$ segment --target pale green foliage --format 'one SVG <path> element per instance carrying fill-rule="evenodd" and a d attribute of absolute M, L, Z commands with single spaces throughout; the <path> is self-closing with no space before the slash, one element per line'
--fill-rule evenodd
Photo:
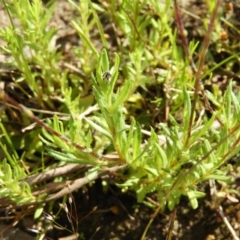
<path fill-rule="evenodd" d="M 20 24 L 19 28 L 13 25 L 13 24 L 5 29 L 3 27 L 0 31 L 0 35 L 8 44 L 0 47 L 1 50 L 11 55 L 12 57 L 11 63 L 24 74 L 24 79 L 29 85 L 32 91 L 38 96 L 41 94 L 42 90 L 39 85 L 37 79 L 38 75 L 32 73 L 29 63 L 38 65 L 39 67 L 44 69 L 41 75 L 45 81 L 44 86 L 49 94 L 52 90 L 53 84 L 49 79 L 59 79 L 60 74 L 56 63 L 59 59 L 59 56 L 53 48 L 53 37 L 56 32 L 54 29 L 47 29 L 47 25 L 52 15 L 54 9 L 53 6 L 47 10 L 43 9 L 41 1 L 35 0 L 31 2 L 27 0 L 20 1 L 14 0 L 7 8 L 9 15 L 14 17 L 18 20 Z M 23 78 L 18 80 L 23 82 Z M 11 22 L 12 18 L 10 18 Z"/>
<path fill-rule="evenodd" d="M 21 164 L 21 160 L 16 152 L 13 148 L 13 145 L 10 138 L 8 134 L 5 130 L 1 122 L 0 127 L 6 140 L 7 145 L 0 143 L 0 147 L 6 157 L 5 159 L 1 160 L 0 167 L 0 197 L 4 197 L 9 199 L 14 202 L 21 204 L 26 203 L 33 202 L 36 200 L 34 196 L 32 196 L 31 190 L 28 184 L 23 180 L 27 175 L 24 169 Z M 13 151 L 12 154 L 8 152 L 10 148 Z"/>
<path fill-rule="evenodd" d="M 214 151 L 205 157 L 216 143 L 216 139 L 211 137 L 211 129 L 216 116 L 214 116 L 209 120 L 204 119 L 195 126 L 193 128 L 192 134 L 187 144 L 186 144 L 191 108 L 190 96 L 183 86 L 184 100 L 184 110 L 182 114 L 184 121 L 183 125 L 178 124 L 171 115 L 170 118 L 172 126 L 170 129 L 166 124 L 161 123 L 162 133 L 166 138 L 166 144 L 160 146 L 157 134 L 152 130 L 150 138 L 143 143 L 141 130 L 141 126 L 133 119 L 129 130 L 124 123 L 125 119 L 122 110 L 125 98 L 122 99 L 122 93 L 126 88 L 125 97 L 131 89 L 127 79 L 124 83 L 121 91 L 117 90 L 113 94 L 111 84 L 112 79 L 108 82 L 104 82 L 101 69 L 105 69 L 110 64 L 106 62 L 106 53 L 104 50 L 100 59 L 98 70 L 96 74 L 98 78 L 93 78 L 94 92 L 101 110 L 102 122 L 107 122 L 107 128 L 104 126 L 90 125 L 98 131 L 100 127 L 104 127 L 106 132 L 101 132 L 110 138 L 115 149 L 118 153 L 122 161 L 128 163 L 130 170 L 129 179 L 123 184 L 119 184 L 122 188 L 135 190 L 139 201 L 143 201 L 146 194 L 150 192 L 157 191 L 159 196 L 159 201 L 163 207 L 167 202 L 171 210 L 179 201 L 182 194 L 188 196 L 193 208 L 197 207 L 197 198 L 205 196 L 197 190 L 199 184 L 212 177 L 217 180 L 226 181 L 230 179 L 226 175 L 228 168 L 218 169 L 227 159 L 223 159 L 224 153 L 218 150 L 224 145 L 226 153 L 231 145 L 228 139 Z M 232 106 L 228 104 L 233 94 L 230 85 L 228 90 L 225 95 L 229 99 L 226 105 L 231 110 Z M 222 139 L 228 136 L 228 132 L 223 133 L 221 128 L 217 130 Z M 240 132 L 233 137 L 231 143 L 235 142 Z M 189 163 L 192 167 L 188 169 L 184 166 Z M 115 76 L 116 64 L 112 75 Z M 219 112 L 219 117 L 223 119 L 221 112 Z M 240 102 L 234 102 L 238 106 Z M 222 109 L 226 113 L 224 105 Z M 115 105 L 116 101 L 119 104 Z M 232 117 L 234 115 L 229 113 Z M 233 98 L 237 101 L 236 97 Z"/>

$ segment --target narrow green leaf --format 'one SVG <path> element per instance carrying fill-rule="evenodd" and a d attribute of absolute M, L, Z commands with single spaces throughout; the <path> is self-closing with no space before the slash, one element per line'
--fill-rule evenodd
<path fill-rule="evenodd" d="M 49 154 L 50 155 L 60 161 L 69 162 L 78 162 L 76 163 L 80 162 L 78 160 L 80 159 L 76 159 L 76 157 L 73 158 L 75 159 L 70 159 L 66 154 L 56 151 L 50 148 L 46 148 L 46 149 Z"/>
<path fill-rule="evenodd" d="M 63 124 L 60 120 L 59 122 L 57 115 L 54 115 L 53 120 L 53 127 L 56 132 L 57 130 L 57 132 L 62 134 L 63 132 L 64 134 Z"/>
<path fill-rule="evenodd" d="M 149 143 L 142 149 L 140 153 L 136 158 L 132 160 L 133 161 L 128 164 L 133 164 L 135 166 L 140 166 L 142 163 L 137 160 L 140 160 L 143 155 L 148 151 L 151 146 L 151 143 L 147 142 Z"/>
<path fill-rule="evenodd" d="M 99 55 L 97 51 L 91 42 L 84 33 L 82 29 L 80 27 L 78 23 L 74 21 L 72 21 L 72 24 L 75 29 L 82 38 L 88 45 L 95 55 L 97 59 L 98 57 L 99 59 Z"/>
<path fill-rule="evenodd" d="M 18 158 L 18 155 L 12 142 L 10 137 L 9 136 L 9 135 L 6 130 L 3 124 L 2 123 L 1 121 L 0 123 L 0 129 L 1 129 L 6 140 L 7 144 L 10 148 L 13 153 L 13 156 L 14 154 L 15 158 Z M 5 148 L 2 144 L 2 142 L 0 142 L 1 145 L 0 146 L 5 153 L 6 156 L 9 156 L 8 152 L 5 151 L 6 147 Z M 8 157 L 8 160 L 11 161 L 11 158 Z M 12 161 L 11 163 L 13 165 L 14 165 Z"/>
<path fill-rule="evenodd" d="M 210 174 L 212 175 L 208 175 L 205 179 L 206 180 L 210 179 L 214 179 L 218 181 L 226 182 L 228 182 L 226 183 L 231 182 L 231 177 L 227 176 L 220 175 L 214 174 Z"/>
<path fill-rule="evenodd" d="M 0 147 L 2 150 L 7 159 L 13 168 L 16 164 L 17 163 L 15 163 L 13 158 L 12 157 L 9 153 L 8 149 L 7 149 L 6 145 L 3 145 L 0 141 Z"/>
<path fill-rule="evenodd" d="M 207 195 L 203 192 L 197 191 L 193 191 L 189 190 L 188 192 L 187 190 L 187 195 L 190 201 L 191 205 L 194 208 L 192 209 L 196 209 L 198 207 L 198 203 L 197 199 L 200 198 L 202 198 L 206 196 Z"/>
<path fill-rule="evenodd" d="M 97 88 L 98 88 L 98 84 L 97 80 L 93 74 L 91 74 L 91 81 L 94 87 Z"/>
<path fill-rule="evenodd" d="M 161 167 L 163 168 L 167 168 L 169 164 L 168 165 L 168 160 L 164 150 L 159 145 L 158 143 L 155 143 L 155 146 L 160 156 L 161 160 Z"/>
<path fill-rule="evenodd" d="M 132 82 L 128 81 L 124 84 L 124 86 L 121 90 L 118 96 L 117 97 L 116 101 L 113 104 L 112 111 L 116 111 L 116 110 L 119 106 L 123 104 L 124 100 L 126 100 L 126 96 L 127 97 L 129 92 L 131 88 L 131 83 Z"/>
<path fill-rule="evenodd" d="M 235 124 L 239 121 L 240 117 L 240 103 L 236 96 L 232 91 L 231 93 L 232 103 L 234 107 L 234 112 L 232 122 L 232 124 Z"/>
<path fill-rule="evenodd" d="M 60 147 L 64 150 L 68 150 L 69 148 L 69 144 L 68 143 L 64 141 L 60 138 L 54 135 L 53 136 L 53 142 L 56 146 Z"/>
<path fill-rule="evenodd" d="M 4 169 L 4 174 L 5 176 L 4 177 L 5 181 L 13 181 L 12 171 L 10 165 L 6 163 L 5 162 L 4 167 L 3 171 Z"/>
<path fill-rule="evenodd" d="M 168 207 L 171 212 L 174 208 L 179 202 L 180 197 L 178 193 L 179 192 L 175 192 L 175 193 L 170 195 L 169 198 L 168 200 L 167 198 L 168 203 Z"/>
<path fill-rule="evenodd" d="M 101 7 L 100 9 L 100 5 L 92 3 L 92 1 L 89 1 L 91 7 L 92 13 L 96 22 L 99 32 L 100 36 L 101 36 L 101 40 L 104 47 L 107 48 L 108 44 L 107 45 L 106 37 L 104 35 L 104 30 L 102 25 L 99 19 L 99 16 L 95 9 L 95 8 L 99 10 L 102 9 L 104 11 Z"/>
<path fill-rule="evenodd" d="M 112 142 L 112 138 L 111 134 L 99 125 L 90 120 L 91 119 L 84 118 L 85 121 L 92 127 L 96 130 L 101 133 L 105 136 L 108 137 Z"/>
<path fill-rule="evenodd" d="M 133 150 L 133 154 L 132 155 L 134 160 L 137 156 L 138 156 L 141 150 L 141 142 L 142 138 L 141 127 L 139 123 L 137 121 L 136 126 L 136 128 L 134 132 L 133 133 L 133 144 L 132 148 L 133 146 L 132 152 Z"/>
<path fill-rule="evenodd" d="M 153 176 L 156 177 L 160 176 L 159 175 L 158 171 L 154 168 L 146 166 L 145 165 L 144 169 Z"/>
<path fill-rule="evenodd" d="M 144 199 L 146 195 L 147 194 L 156 190 L 156 184 L 149 184 L 147 185 L 139 185 L 139 186 L 136 192 L 137 194 L 137 201 L 139 202 L 143 202 Z"/>
<path fill-rule="evenodd" d="M 39 137 L 44 144 L 48 146 L 52 146 L 53 147 L 54 146 L 52 137 L 51 135 L 51 140 L 49 141 L 45 138 L 49 138 L 50 134 L 44 134 L 48 132 L 44 131 L 44 129 L 42 130 L 44 137 L 40 136 Z"/>
<path fill-rule="evenodd" d="M 218 99 L 215 98 L 214 94 L 209 91 L 205 90 L 205 92 L 207 96 L 208 99 L 216 106 L 220 108 L 221 106 L 221 104 L 220 104 Z"/>
<path fill-rule="evenodd" d="M 218 155 L 217 156 L 221 157 L 225 155 L 228 152 L 229 148 L 230 144 L 229 146 L 229 140 L 230 142 L 229 138 L 226 138 L 225 142 L 218 147 L 217 151 Z M 221 128 L 219 135 L 220 135 L 220 139 L 222 139 L 226 137 L 226 135 L 227 137 L 229 133 L 228 130 L 228 125 L 229 124 L 225 125 Z"/>
<path fill-rule="evenodd" d="M 85 164 L 90 164 L 94 165 L 96 164 L 100 164 L 101 162 L 90 154 L 86 152 L 80 151 L 77 152 L 77 157 L 76 154 L 73 154 L 69 152 L 65 153 L 63 152 L 59 152 L 49 148 L 46 148 L 47 152 L 53 157 L 61 161 L 74 163 Z"/>
<path fill-rule="evenodd" d="M 168 136 L 172 135 L 170 133 L 170 130 L 168 126 L 164 123 L 160 123 L 159 125 L 162 129 L 164 133 L 164 135 Z"/>
<path fill-rule="evenodd" d="M 196 197 L 193 191 L 188 191 L 187 194 L 188 197 L 191 205 L 193 209 L 196 209 L 198 206 L 198 202 Z"/>
<path fill-rule="evenodd" d="M 206 139 L 204 139 L 203 144 L 203 149 L 205 154 L 211 151 L 212 150 L 212 146 L 210 142 Z M 216 165 L 217 161 L 217 157 L 216 156 L 212 151 L 211 155 L 210 153 L 206 161 L 204 162 L 208 162 L 213 164 L 215 163 Z"/>
<path fill-rule="evenodd" d="M 228 154 L 227 159 L 223 159 L 225 163 L 228 159 L 229 160 L 240 153 L 240 145 L 237 146 L 237 147 L 233 149 L 229 155 Z M 222 156 L 224 155 L 219 155 Z"/>
<path fill-rule="evenodd" d="M 96 176 L 99 172 L 101 170 L 99 166 L 95 166 L 97 167 L 92 168 L 87 172 L 87 176 L 86 176 L 90 181 L 94 179 L 95 179 Z"/>
<path fill-rule="evenodd" d="M 190 145 L 197 142 L 200 137 L 204 135 L 209 129 L 211 129 L 213 123 L 215 119 L 215 115 L 213 114 L 210 120 L 203 124 L 205 125 L 198 127 L 192 131 L 192 135 L 189 141 L 189 145 Z"/>
<path fill-rule="evenodd" d="M 102 65 L 102 59 L 100 56 L 98 63 L 96 71 L 96 76 L 99 86 L 97 85 L 96 84 L 96 88 L 100 88 L 99 87 L 100 85 L 101 91 L 106 91 L 106 85 L 103 80 Z"/>
<path fill-rule="evenodd" d="M 42 215 L 44 208 L 42 204 L 41 206 L 39 206 L 36 210 L 34 214 L 34 219 L 37 219 Z"/>
<path fill-rule="evenodd" d="M 114 87 L 116 83 L 118 76 L 118 72 L 120 61 L 119 55 L 116 52 L 115 54 L 114 65 L 113 69 L 112 73 L 113 71 L 113 75 L 109 84 L 110 84 L 109 88 L 109 92 L 112 93 L 113 93 Z"/>
<path fill-rule="evenodd" d="M 109 62 L 108 55 L 106 49 L 103 49 L 101 55 L 101 63 L 102 71 L 104 72 L 108 72 L 109 70 Z"/>
<path fill-rule="evenodd" d="M 170 122 L 172 126 L 180 127 L 179 123 L 178 123 L 174 117 L 170 114 L 168 116 Z"/>
<path fill-rule="evenodd" d="M 92 134 L 91 130 L 89 130 L 86 135 L 86 139 L 85 137 L 86 143 L 86 147 L 89 148 L 91 147 L 91 144 L 93 140 L 92 135 Z"/>
<path fill-rule="evenodd" d="M 119 184 L 121 183 L 117 183 L 116 185 L 122 188 L 125 187 L 130 187 L 134 185 L 138 184 L 138 183 L 140 179 L 138 178 L 133 177 L 129 178 L 126 182 Z"/>
<path fill-rule="evenodd" d="M 149 24 L 151 21 L 152 17 L 151 16 L 147 16 L 144 20 L 145 21 L 142 21 L 140 25 L 139 24 L 138 29 L 139 33 L 140 33 L 145 30 L 145 29 Z"/>

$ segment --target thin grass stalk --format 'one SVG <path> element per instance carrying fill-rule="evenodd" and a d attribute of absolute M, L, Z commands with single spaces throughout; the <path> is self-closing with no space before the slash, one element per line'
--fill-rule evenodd
<path fill-rule="evenodd" d="M 206 53 L 210 43 L 211 38 L 211 34 L 213 30 L 214 26 L 215 19 L 217 18 L 218 9 L 219 9 L 221 2 L 221 0 L 217 0 L 217 2 L 213 12 L 210 19 L 207 32 L 204 39 L 202 48 L 200 54 L 199 60 L 199 64 L 197 70 L 196 74 L 195 72 L 195 77 L 194 96 L 191 112 L 189 125 L 188 132 L 187 143 L 191 135 L 193 121 L 194 113 L 196 108 L 197 98 L 198 100 L 198 95 L 201 85 L 201 79 L 203 66 L 205 59 Z"/>
<path fill-rule="evenodd" d="M 211 38 L 211 34 L 213 30 L 215 20 L 217 16 L 218 10 L 220 6 L 222 0 L 218 0 L 210 19 L 207 32 L 205 36 L 200 54 L 199 60 L 199 64 L 197 68 L 191 56 L 189 49 L 188 41 L 186 36 L 184 32 L 184 28 L 180 12 L 177 1 L 175 0 L 174 1 L 175 17 L 181 38 L 183 47 L 185 54 L 186 57 L 190 64 L 192 71 L 195 75 L 194 97 L 193 100 L 191 112 L 189 125 L 187 137 L 186 142 L 186 146 L 188 143 L 188 141 L 191 135 L 193 120 L 195 110 L 197 101 L 199 94 L 199 90 L 201 90 L 204 100 L 206 108 L 212 112 L 213 112 L 207 98 L 203 89 L 201 89 L 201 82 L 202 70 L 207 50 L 210 43 Z M 222 123 L 217 117 L 217 119 L 222 126 Z"/>

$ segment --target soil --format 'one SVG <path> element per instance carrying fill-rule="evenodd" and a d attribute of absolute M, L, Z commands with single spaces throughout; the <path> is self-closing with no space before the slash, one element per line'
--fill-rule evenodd
<path fill-rule="evenodd" d="M 137 203 L 134 193 L 122 193 L 121 190 L 110 184 L 106 190 L 103 186 L 101 178 L 92 184 L 84 187 L 67 198 L 73 200 L 73 203 L 67 203 L 68 212 L 62 210 L 55 221 L 69 231 L 60 229 L 56 225 L 48 230 L 44 239 L 58 239 L 78 233 L 79 235 L 78 239 L 117 240 L 140 239 L 150 219 L 152 219 L 155 210 L 143 204 Z M 233 199 L 225 197 L 220 201 L 216 201 L 212 191 L 213 187 L 208 183 L 198 187 L 207 193 L 206 197 L 199 201 L 199 207 L 193 211 L 186 198 L 182 198 L 180 203 L 176 210 L 176 214 L 173 223 L 172 240 L 211 240 L 213 239 L 222 240 L 234 239 L 230 232 L 219 211 L 219 205 L 221 204 L 225 216 L 236 233 L 240 238 L 240 204 Z M 50 24 L 52 26 L 58 26 L 59 30 L 56 36 L 55 44 L 59 46 L 61 51 L 66 54 L 66 61 L 74 62 L 77 59 L 72 59 L 71 49 L 79 44 L 79 37 L 75 31 L 71 26 L 70 22 L 72 18 L 76 13 L 73 7 L 66 0 L 58 0 L 55 11 Z M 16 226 L 11 227 L 11 220 L 0 220 L 4 225 L 0 225 L 0 229 L 5 229 L 8 225 L 11 230 L 4 232 L 0 239 L 36 239 L 36 235 L 28 230 L 37 228 L 31 214 L 22 218 Z M 154 240 L 159 240 L 166 239 L 174 212 L 165 211 L 159 212 L 150 227 L 148 231 L 145 239 Z M 204 35 L 204 29 L 201 18 L 194 18 L 186 14 L 183 19 L 187 30 L 189 39 L 195 38 L 201 41 Z M 206 14 L 205 0 L 193 0 L 191 1 L 182 1 L 183 8 L 189 12 L 193 12 L 199 16 Z M 239 24 L 240 20 L 240 4 L 237 0 L 232 2 L 234 6 L 234 11 L 231 18 Z M 235 174 L 233 174 L 233 180 L 232 188 L 239 192 L 240 188 L 240 170 L 235 169 Z M 7 16 L 3 6 L 0 4 L 0 13 L 1 17 L 0 22 L 1 26 L 9 25 Z M 52 212 L 49 214 L 57 214 L 59 207 L 58 202 L 62 204 L 62 199 L 55 202 Z M 42 229 L 48 229 L 48 221 L 42 220 Z M 0 61 L 3 63 L 8 56 L 0 55 Z M 157 198 L 153 194 L 148 197 L 153 201 Z M 233 32 L 230 37 L 235 38 L 240 36 Z M 2 218 L 5 216 L 3 212 L 0 212 Z M 224 186 L 217 186 L 218 190 Z M 216 54 L 215 58 L 221 57 Z M 234 197 L 239 198 L 239 194 Z M 114 49 L 114 39 L 112 39 L 113 43 Z M 239 73 L 239 68 L 236 74 Z"/>

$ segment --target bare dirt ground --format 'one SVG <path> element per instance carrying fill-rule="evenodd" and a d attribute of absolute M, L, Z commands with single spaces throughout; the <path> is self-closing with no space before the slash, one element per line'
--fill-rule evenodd
<path fill-rule="evenodd" d="M 73 194 L 72 198 L 75 204 L 76 208 L 68 206 L 69 210 L 72 214 L 73 230 L 66 213 L 63 210 L 56 221 L 71 232 L 55 227 L 47 232 L 46 239 L 57 239 L 79 232 L 79 239 L 107 239 L 121 240 L 134 239 L 140 239 L 146 226 L 154 213 L 152 209 L 142 204 L 137 203 L 134 194 L 123 194 L 120 189 L 110 185 L 108 191 L 104 192 L 100 179 L 94 184 L 86 187 Z M 238 236 L 240 236 L 240 203 L 235 203 L 224 197 L 221 202 L 216 202 L 211 190 L 214 188 L 207 183 L 198 187 L 207 193 L 207 197 L 203 199 L 199 202 L 199 207 L 195 210 L 191 209 L 186 199 L 183 198 L 176 210 L 176 217 L 174 222 L 172 239 L 177 240 L 228 240 L 233 239 L 229 229 L 220 214 L 218 207 L 220 203 L 223 208 L 223 212 L 226 217 Z M 76 32 L 72 28 L 70 22 L 75 12 L 74 8 L 65 0 L 58 0 L 56 9 L 50 24 L 58 27 L 59 29 L 55 42 L 66 55 L 66 59 L 73 62 L 76 60 L 71 58 L 71 47 L 79 45 L 79 38 Z M 4 230 L 8 226 L 10 226 L 10 231 L 4 233 L 0 239 L 36 239 L 36 235 L 28 231 L 27 228 L 34 228 L 31 214 L 30 216 L 23 217 L 16 226 L 11 227 L 12 220 L 0 220 L 2 224 L 0 230 Z M 153 222 L 148 232 L 146 239 L 153 240 L 161 240 L 166 238 L 172 214 L 168 211 L 159 213 Z M 202 25 L 201 18 L 195 18 L 185 12 L 184 19 L 184 23 L 188 32 L 189 38 L 196 38 L 200 40 L 204 37 L 204 29 Z M 196 0 L 192 1 L 186 1 L 183 5 L 186 11 L 191 12 L 198 16 L 206 14 L 203 0 Z M 240 20 L 240 3 L 236 0 L 234 3 L 234 10 L 231 17 L 239 24 Z M 0 23 L 1 27 L 8 25 L 8 19 L 3 7 L 0 4 Z M 240 188 L 240 177 L 239 173 L 234 175 L 235 180 L 232 187 L 239 192 Z M 239 81 L 239 66 L 236 66 L 236 77 Z M 214 57 L 220 62 L 223 56 L 216 54 Z M 0 62 L 3 62 L 7 56 L 0 54 Z M 233 33 L 230 37 L 240 39 L 240 36 Z M 58 211 L 58 204 L 56 204 L 52 211 Z M 4 217 L 4 212 L 0 212 L 0 217 Z M 155 199 L 154 193 L 150 198 Z M 219 189 L 224 186 L 216 186 Z"/>

